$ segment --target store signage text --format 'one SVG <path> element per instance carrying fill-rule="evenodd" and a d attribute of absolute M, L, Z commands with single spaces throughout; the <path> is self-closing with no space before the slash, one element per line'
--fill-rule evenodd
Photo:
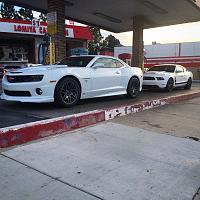
<path fill-rule="evenodd" d="M 38 26 L 31 24 L 12 23 L 8 22 L 0 22 L 0 32 L 11 33 L 25 34 L 34 35 L 45 35 L 43 34 L 47 33 L 47 26 L 46 26 L 39 24 L 38 25 Z M 75 38 L 74 37 L 74 32 L 73 28 L 65 28 L 65 37 Z"/>
<path fill-rule="evenodd" d="M 36 34 L 37 33 L 36 28 L 35 26 L 31 26 L 21 25 L 14 25 L 14 32 L 18 32 L 29 33 L 35 33 Z M 41 34 L 45 34 L 47 32 L 46 27 L 40 27 L 38 28 L 39 30 L 40 35 Z"/>

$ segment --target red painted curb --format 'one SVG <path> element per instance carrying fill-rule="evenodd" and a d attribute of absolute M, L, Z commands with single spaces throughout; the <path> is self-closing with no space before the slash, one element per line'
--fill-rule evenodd
<path fill-rule="evenodd" d="M 143 111 L 149 109 L 159 107 L 167 104 L 171 104 L 186 100 L 188 100 L 196 97 L 200 97 L 200 92 L 193 92 L 195 93 L 184 94 L 168 97 L 157 99 L 149 100 L 134 104 L 129 104 L 105 110 L 105 120 L 108 120 L 129 114 Z"/>
<path fill-rule="evenodd" d="M 21 144 L 34 140 L 52 135 L 60 134 L 61 133 L 79 128 L 87 126 L 92 125 L 105 120 L 105 115 L 104 111 L 92 111 L 94 112 L 90 112 L 76 115 L 57 118 L 29 123 L 27 124 L 21 125 L 5 128 L 0 129 L 0 148 L 3 148 Z"/>
<path fill-rule="evenodd" d="M 25 124 L 4 128 L 0 129 L 0 148 L 4 148 L 25 143 L 41 138 L 62 133 L 79 128 L 84 127 L 98 123 L 103 121 L 112 119 L 116 117 L 123 116 L 132 113 L 140 112 L 149 109 L 169 104 L 177 103 L 178 102 L 191 99 L 196 97 L 200 97 L 200 92 L 195 92 L 193 93 L 185 94 L 158 99 L 145 101 L 135 104 L 126 105 L 117 107 L 111 109 L 103 110 L 99 110 L 85 113 L 81 113 L 76 115 L 67 116 L 45 120 Z"/>

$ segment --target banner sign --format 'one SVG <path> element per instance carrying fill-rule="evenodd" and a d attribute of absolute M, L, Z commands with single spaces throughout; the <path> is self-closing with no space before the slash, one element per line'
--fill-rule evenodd
<path fill-rule="evenodd" d="M 48 32 L 50 35 L 55 35 L 57 31 L 57 25 L 56 27 L 57 17 L 57 13 L 55 12 L 49 12 L 51 13 L 47 13 L 47 20 L 48 28 L 47 26 Z"/>
<path fill-rule="evenodd" d="M 11 33 L 25 34 L 34 35 L 45 35 L 43 34 L 47 33 L 47 25 L 43 25 L 45 24 L 40 22 L 28 23 L 23 23 L 5 22 L 1 22 L 0 20 L 0 32 Z M 65 28 L 65 36 L 70 38 L 74 38 L 74 33 L 73 28 Z"/>

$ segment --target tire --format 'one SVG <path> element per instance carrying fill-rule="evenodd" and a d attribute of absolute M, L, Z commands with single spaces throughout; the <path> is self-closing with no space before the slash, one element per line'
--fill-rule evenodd
<path fill-rule="evenodd" d="M 192 80 L 193 79 L 189 78 L 185 87 L 183 88 L 186 89 L 191 89 L 192 84 Z"/>
<path fill-rule="evenodd" d="M 136 98 L 138 96 L 140 87 L 140 80 L 139 82 L 138 78 L 134 77 L 132 77 L 129 82 L 127 89 L 127 96 L 130 98 Z"/>
<path fill-rule="evenodd" d="M 167 83 L 166 88 L 167 91 L 170 92 L 172 91 L 174 86 L 174 82 L 172 78 L 170 78 Z"/>
<path fill-rule="evenodd" d="M 56 86 L 54 95 L 55 101 L 55 103 L 59 105 L 59 106 L 66 107 L 71 107 L 75 105 L 76 105 L 80 98 L 81 94 L 81 89 L 80 85 L 76 79 L 75 78 L 67 77 L 59 81 L 58 85 Z"/>

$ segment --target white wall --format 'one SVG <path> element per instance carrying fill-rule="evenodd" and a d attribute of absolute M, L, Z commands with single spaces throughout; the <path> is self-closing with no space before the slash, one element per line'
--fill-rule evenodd
<path fill-rule="evenodd" d="M 179 56 L 179 43 L 175 43 L 173 44 L 164 44 L 146 45 L 144 47 L 145 53 L 145 57 L 149 58 L 156 57 L 175 57 Z M 200 42 L 193 42 L 189 43 L 181 43 L 180 48 L 180 56 L 200 56 Z M 115 47 L 114 50 L 114 56 L 117 57 L 118 57 L 119 54 L 126 53 L 132 53 L 132 47 L 130 46 L 126 46 L 124 47 Z"/>
<path fill-rule="evenodd" d="M 194 42 L 192 43 L 182 43 L 181 46 L 181 55 L 184 56 L 200 56 L 200 42 Z"/>

